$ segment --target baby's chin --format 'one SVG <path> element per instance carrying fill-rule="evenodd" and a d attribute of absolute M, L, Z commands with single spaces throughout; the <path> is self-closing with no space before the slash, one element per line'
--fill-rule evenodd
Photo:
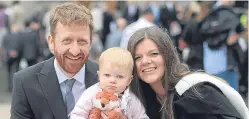
<path fill-rule="evenodd" d="M 102 88 L 105 92 L 112 93 L 117 93 L 117 91 L 112 89 L 106 88 Z"/>
<path fill-rule="evenodd" d="M 109 93 L 113 93 L 117 95 L 119 95 L 125 90 L 121 91 L 114 90 L 108 89 L 104 90 L 107 91 Z"/>

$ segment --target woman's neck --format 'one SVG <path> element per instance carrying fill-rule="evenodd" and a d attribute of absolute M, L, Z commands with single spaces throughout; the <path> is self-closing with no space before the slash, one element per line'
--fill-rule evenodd
<path fill-rule="evenodd" d="M 162 83 L 163 82 L 160 81 L 150 84 L 151 87 L 155 92 L 158 96 L 163 97 L 166 95 L 165 90 L 163 87 Z"/>

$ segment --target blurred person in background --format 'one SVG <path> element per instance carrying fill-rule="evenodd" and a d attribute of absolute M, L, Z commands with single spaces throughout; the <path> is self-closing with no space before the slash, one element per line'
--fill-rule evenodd
<path fill-rule="evenodd" d="M 110 33 L 111 29 L 111 22 L 114 21 L 115 21 L 115 15 L 117 11 L 116 6 L 117 8 L 117 1 L 106 1 L 107 9 L 103 14 L 103 24 L 101 39 L 102 39 L 102 43 L 104 46 L 106 39 L 107 35 Z"/>
<path fill-rule="evenodd" d="M 248 95 L 248 9 L 249 8 L 245 9 L 245 13 L 242 14 L 240 18 L 241 24 L 245 27 L 245 31 L 242 35 L 238 41 L 240 45 L 241 47 L 242 45 L 242 47 L 244 58 L 243 62 L 240 65 L 240 77 L 241 75 L 239 82 L 240 87 L 239 88 L 239 92 L 246 98 Z"/>
<path fill-rule="evenodd" d="M 2 59 L 4 51 L 3 53 L 3 50 L 2 43 L 4 36 L 8 33 L 10 33 L 9 22 L 8 16 L 5 12 L 5 5 L 2 3 L 0 3 L 0 61 L 4 60 Z"/>
<path fill-rule="evenodd" d="M 91 13 L 93 17 L 93 29 L 100 35 L 101 33 L 102 28 L 103 30 L 103 13 L 105 10 L 104 11 L 104 6 L 102 2 L 98 2 L 94 1 L 96 2 L 92 2 Z"/>
<path fill-rule="evenodd" d="M 229 1 L 219 0 L 214 5 L 212 10 L 202 21 L 199 31 L 201 34 L 202 40 L 204 41 L 203 46 L 203 62 L 204 70 L 208 73 L 213 74 L 226 80 L 234 89 L 238 91 L 238 65 L 242 64 L 243 56 L 243 52 L 239 44 L 238 45 L 238 40 L 240 36 L 244 29 L 240 22 L 238 15 L 234 12 L 232 7 L 235 1 Z"/>
<path fill-rule="evenodd" d="M 9 17 L 9 24 L 11 25 L 16 24 L 20 26 L 22 31 L 24 28 L 25 16 L 24 18 L 25 14 L 25 10 L 22 8 L 21 3 L 20 1 L 12 1 L 11 4 L 11 6 L 7 8 L 6 9 L 6 13 Z"/>
<path fill-rule="evenodd" d="M 110 32 L 107 37 L 105 45 L 105 50 L 112 47 L 118 47 L 120 46 L 120 42 L 123 34 L 123 32 L 127 24 L 127 23 L 126 19 L 122 18 L 118 18 L 116 21 L 117 30 L 115 31 Z"/>
<path fill-rule="evenodd" d="M 26 25 L 28 26 L 22 36 L 23 52 L 23 57 L 27 62 L 28 66 L 31 66 L 37 63 L 38 62 L 38 58 L 41 57 L 42 52 L 41 51 L 41 39 L 39 29 L 40 31 L 41 25 L 38 18 L 34 17 L 34 16 L 29 20 L 27 21 Z"/>
<path fill-rule="evenodd" d="M 98 60 L 100 56 L 103 51 L 104 47 L 103 45 L 100 37 L 96 31 L 93 31 L 92 36 L 92 42 L 90 51 L 89 55 L 89 59 L 94 61 L 97 62 L 98 62 Z"/>
<path fill-rule="evenodd" d="M 155 25 L 154 22 L 154 16 L 152 12 L 151 8 L 150 8 L 147 6 L 148 7 L 143 10 L 140 11 L 142 12 L 140 18 L 135 22 L 129 25 L 124 29 L 121 41 L 120 42 L 120 47 L 125 48 L 127 48 L 128 43 L 131 36 L 138 30 L 142 28 L 147 27 L 153 26 Z"/>
<path fill-rule="evenodd" d="M 178 47 L 178 41 L 179 37 L 182 32 L 182 27 L 181 22 L 186 19 L 182 19 L 183 13 L 184 15 L 185 6 L 182 4 L 178 4 L 181 2 L 171 1 L 166 1 L 168 2 L 164 2 L 160 7 L 160 12 L 159 25 L 163 27 L 164 28 L 166 28 L 172 37 L 171 38 L 173 39 L 171 39 L 174 43 L 175 46 Z"/>
<path fill-rule="evenodd" d="M 153 1 L 150 1 L 152 2 L 148 2 L 148 5 L 152 11 L 152 12 L 154 16 L 154 24 L 159 25 L 160 23 L 160 2 L 156 1 L 157 2 Z"/>
<path fill-rule="evenodd" d="M 160 17 L 159 22 L 160 20 L 160 26 L 169 30 L 171 22 L 176 21 L 177 21 L 177 17 L 175 16 L 177 16 L 176 7 L 175 3 L 170 1 L 166 1 L 168 2 L 164 2 L 161 6 L 160 4 Z"/>
<path fill-rule="evenodd" d="M 54 4 L 56 3 L 52 4 L 49 6 L 49 10 L 45 13 L 42 20 L 42 24 L 45 28 L 45 35 L 44 33 L 45 37 L 46 43 L 44 47 L 43 52 L 45 58 L 44 59 L 46 60 L 52 57 L 53 57 L 53 53 L 51 49 L 48 44 L 48 37 L 50 33 L 50 27 L 49 20 L 51 19 L 49 19 L 51 11 L 52 8 L 55 7 L 56 4 Z"/>
<path fill-rule="evenodd" d="M 6 65 L 8 74 L 8 91 L 10 91 L 11 93 L 12 89 L 13 85 L 12 86 L 12 81 L 14 73 L 18 71 L 19 69 L 19 65 L 22 55 L 22 42 L 20 30 L 20 26 L 16 24 L 15 24 L 11 26 L 11 33 L 5 35 L 5 37 L 3 39 L 2 46 L 4 54 L 3 56 L 4 64 Z"/>
<path fill-rule="evenodd" d="M 137 6 L 135 1 L 127 1 L 127 7 L 125 8 L 123 17 L 127 20 L 127 23 L 128 25 L 138 20 L 140 12 L 139 7 Z"/>
<path fill-rule="evenodd" d="M 212 3 L 208 1 L 201 1 L 203 2 L 198 2 L 199 7 L 201 12 L 197 13 L 197 16 L 188 22 L 188 23 L 185 27 L 179 39 L 178 46 L 178 47 L 182 52 L 182 60 L 186 63 L 187 63 L 191 70 L 196 70 L 203 69 L 203 41 L 201 38 L 199 31 L 199 26 L 201 21 L 205 18 L 212 6 Z"/>

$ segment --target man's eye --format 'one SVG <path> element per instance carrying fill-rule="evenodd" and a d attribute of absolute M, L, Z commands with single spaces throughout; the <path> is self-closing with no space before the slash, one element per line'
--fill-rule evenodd
<path fill-rule="evenodd" d="M 69 39 L 65 39 L 61 42 L 69 42 Z"/>
<path fill-rule="evenodd" d="M 77 42 L 82 43 L 88 43 L 84 40 L 80 40 Z"/>
<path fill-rule="evenodd" d="M 70 40 L 69 39 L 65 39 L 61 42 L 65 44 L 69 44 L 70 42 Z"/>

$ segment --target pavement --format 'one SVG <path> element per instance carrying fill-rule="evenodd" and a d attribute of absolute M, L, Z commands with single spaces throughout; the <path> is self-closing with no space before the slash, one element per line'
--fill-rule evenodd
<path fill-rule="evenodd" d="M 7 87 L 7 73 L 5 69 L 4 69 L 2 64 L 0 64 L 0 119 L 10 119 L 10 108 L 11 98 L 11 94 L 12 93 L 8 92 Z"/>

